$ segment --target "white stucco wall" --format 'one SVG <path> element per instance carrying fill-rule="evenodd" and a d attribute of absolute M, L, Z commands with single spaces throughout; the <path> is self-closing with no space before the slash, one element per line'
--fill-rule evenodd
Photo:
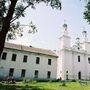
<path fill-rule="evenodd" d="M 15 69 L 14 72 L 14 77 L 19 78 L 17 77 L 21 77 L 21 69 L 26 69 L 26 75 L 25 77 L 35 78 L 34 77 L 35 70 L 38 70 L 39 71 L 38 78 L 43 79 L 47 79 L 47 71 L 50 71 L 51 73 L 51 79 L 57 79 L 57 57 L 52 56 L 48 55 L 41 54 L 28 52 L 15 50 L 11 49 L 4 49 L 3 53 L 4 52 L 7 52 L 7 55 L 6 60 L 1 60 L 1 64 L 3 67 L 2 73 L 1 71 L 0 74 L 1 72 L 4 76 L 8 76 L 9 74 L 9 70 L 10 68 L 14 68 Z M 16 61 L 11 61 L 12 55 L 13 54 L 17 54 Z M 23 61 L 23 56 L 26 55 L 28 56 L 27 61 L 25 64 Z M 36 57 L 40 57 L 40 63 L 38 64 L 36 64 Z M 51 65 L 48 65 L 48 59 L 51 59 Z"/>
<path fill-rule="evenodd" d="M 61 58 L 62 68 L 61 67 L 62 75 L 62 79 L 66 79 L 66 74 L 67 76 L 66 71 L 68 71 L 68 79 L 78 79 L 78 73 L 81 72 L 81 79 L 89 79 L 90 77 L 90 64 L 88 62 L 88 57 L 90 57 L 90 54 L 86 53 L 88 52 L 84 52 L 79 50 L 74 50 L 73 52 L 72 48 L 70 51 L 70 49 L 66 50 L 68 49 L 65 49 L 61 50 L 61 54 L 60 58 L 61 56 L 60 60 Z M 80 62 L 78 62 L 78 56 L 80 56 Z"/>
<path fill-rule="evenodd" d="M 58 67 L 59 68 L 58 71 L 59 71 L 58 76 L 62 76 L 62 79 L 66 79 L 68 74 L 68 79 L 79 79 L 79 77 L 80 75 L 77 73 L 81 72 L 81 80 L 82 79 L 89 79 L 90 77 L 90 64 L 88 62 L 88 57 L 90 57 L 90 42 L 88 42 L 88 40 L 86 36 L 86 32 L 84 31 L 84 39 L 83 43 L 79 38 L 78 41 L 75 42 L 74 47 L 71 46 L 71 42 L 70 38 L 71 39 L 69 35 L 67 34 L 65 34 L 65 32 L 60 35 L 63 35 L 59 38 L 60 42 L 59 52 Z M 80 56 L 80 63 L 78 60 L 78 56 Z M 61 70 L 61 74 L 60 72 Z M 67 31 L 68 33 L 68 30 Z"/>
<path fill-rule="evenodd" d="M 62 35 L 59 39 L 60 41 L 59 46 L 60 44 L 60 49 L 64 48 L 67 47 L 65 48 L 70 48 L 71 44 L 71 38 L 68 36 L 63 35 L 63 37 Z"/>

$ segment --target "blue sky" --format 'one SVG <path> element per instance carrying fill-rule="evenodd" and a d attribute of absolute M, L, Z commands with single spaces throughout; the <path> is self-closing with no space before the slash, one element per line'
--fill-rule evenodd
<path fill-rule="evenodd" d="M 83 19 L 83 15 L 85 3 L 83 0 L 80 3 L 80 0 L 62 0 L 62 8 L 61 12 L 60 10 L 53 9 L 49 6 L 46 6 L 46 5 L 42 3 L 38 5 L 37 5 L 35 10 L 33 10 L 29 8 L 27 9 L 25 13 L 26 13 L 26 17 L 25 18 L 21 18 L 19 19 L 22 24 L 29 24 L 31 20 L 32 22 L 33 20 L 33 23 L 37 26 L 38 30 L 38 32 L 32 35 L 31 34 L 27 34 L 26 30 L 22 38 L 17 38 L 16 40 L 12 41 L 9 42 L 15 43 L 27 45 L 31 45 L 35 47 L 43 48 L 52 49 L 52 50 L 60 48 L 59 47 L 59 38 L 62 31 L 62 26 L 64 22 L 65 19 L 67 24 L 68 24 L 68 28 L 69 34 L 70 35 L 72 39 L 70 40 L 74 41 L 76 37 L 81 37 L 83 29 L 83 26 L 88 33 L 88 37 L 90 41 L 90 27 L 86 21 L 86 20 Z"/>

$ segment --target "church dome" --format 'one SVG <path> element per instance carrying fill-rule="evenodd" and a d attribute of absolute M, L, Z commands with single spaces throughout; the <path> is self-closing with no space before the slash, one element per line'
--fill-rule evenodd
<path fill-rule="evenodd" d="M 63 26 L 63 28 L 66 32 L 67 28 L 67 24 L 64 23 Z"/>
<path fill-rule="evenodd" d="M 67 26 L 67 24 L 63 24 L 63 27 L 66 28 Z"/>

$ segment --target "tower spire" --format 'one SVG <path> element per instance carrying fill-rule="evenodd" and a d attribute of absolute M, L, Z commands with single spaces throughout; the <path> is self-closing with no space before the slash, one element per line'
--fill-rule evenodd
<path fill-rule="evenodd" d="M 60 49 L 65 48 L 70 48 L 71 45 L 70 40 L 70 36 L 68 34 L 67 23 L 66 25 L 65 20 L 63 26 L 62 24 L 63 29 L 63 33 L 62 31 L 61 35 L 59 39 L 60 39 Z"/>
<path fill-rule="evenodd" d="M 88 42 L 87 33 L 88 32 L 84 30 L 82 33 L 83 36 L 82 41 L 83 42 Z"/>
<path fill-rule="evenodd" d="M 63 29 L 63 35 L 64 35 L 68 36 L 68 32 L 67 28 L 68 30 L 68 25 L 66 24 L 66 20 L 64 20 L 64 24 L 62 25 Z"/>
<path fill-rule="evenodd" d="M 87 34 L 87 30 L 86 32 L 84 27 L 84 31 L 82 33 L 82 48 L 85 50 L 89 50 L 88 47 L 88 41 Z"/>

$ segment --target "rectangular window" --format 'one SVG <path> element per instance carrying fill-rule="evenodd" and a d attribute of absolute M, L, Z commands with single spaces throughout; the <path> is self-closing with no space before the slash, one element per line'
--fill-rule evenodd
<path fill-rule="evenodd" d="M 80 56 L 78 56 L 78 62 L 80 62 Z"/>
<path fill-rule="evenodd" d="M 16 54 L 12 54 L 12 61 L 16 61 L 16 57 L 17 55 Z"/>
<path fill-rule="evenodd" d="M 22 69 L 21 72 L 21 77 L 25 77 L 26 70 L 24 69 Z"/>
<path fill-rule="evenodd" d="M 90 64 L 90 56 L 88 59 L 88 63 Z"/>
<path fill-rule="evenodd" d="M 10 68 L 9 72 L 9 76 L 13 76 L 14 72 L 14 68 Z"/>
<path fill-rule="evenodd" d="M 40 57 L 36 57 L 36 64 L 39 64 L 40 62 Z"/>
<path fill-rule="evenodd" d="M 8 53 L 4 52 L 2 54 L 2 59 L 5 60 L 6 60 L 7 54 Z"/>
<path fill-rule="evenodd" d="M 51 59 L 48 59 L 48 65 L 51 65 Z"/>
<path fill-rule="evenodd" d="M 28 56 L 24 55 L 23 60 L 23 62 L 27 62 L 27 57 Z"/>
<path fill-rule="evenodd" d="M 39 71 L 37 70 L 35 70 L 35 78 L 38 78 L 38 75 Z"/>
<path fill-rule="evenodd" d="M 51 72 L 49 70 L 47 73 L 47 78 L 51 78 Z"/>

